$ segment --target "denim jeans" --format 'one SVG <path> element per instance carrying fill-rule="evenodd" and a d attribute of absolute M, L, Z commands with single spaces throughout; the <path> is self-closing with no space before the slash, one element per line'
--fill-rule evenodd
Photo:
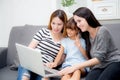
<path fill-rule="evenodd" d="M 29 78 L 31 79 L 29 80 L 41 80 L 42 78 L 42 77 L 26 69 L 21 66 L 19 66 L 18 69 L 18 75 L 17 80 L 22 80 L 22 77 L 25 76 Z"/>
<path fill-rule="evenodd" d="M 28 76 L 27 77 L 31 79 L 29 80 L 42 80 L 42 76 L 36 74 L 32 72 L 27 69 L 26 69 L 21 66 L 19 66 L 18 69 L 18 75 L 17 80 L 22 80 L 23 75 L 24 76 Z M 50 80 L 60 80 L 60 78 L 55 77 L 51 77 Z M 59 67 L 60 66 L 56 67 L 59 68 Z"/>

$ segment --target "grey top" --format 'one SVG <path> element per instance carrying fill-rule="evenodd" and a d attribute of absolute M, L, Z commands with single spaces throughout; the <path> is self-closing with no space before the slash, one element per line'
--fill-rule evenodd
<path fill-rule="evenodd" d="M 100 64 L 93 66 L 93 68 L 104 68 L 108 65 L 113 62 L 120 62 L 120 53 L 116 47 L 113 40 L 111 35 L 107 29 L 108 28 L 106 28 L 103 26 L 101 26 L 98 31 L 96 37 L 93 39 L 90 38 L 91 44 L 91 49 L 90 53 L 92 54 L 90 54 L 92 58 L 96 57 L 98 60 L 99 58 Z"/>

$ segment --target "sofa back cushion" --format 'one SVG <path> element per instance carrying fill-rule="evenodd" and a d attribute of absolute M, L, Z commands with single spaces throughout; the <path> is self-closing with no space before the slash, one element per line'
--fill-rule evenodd
<path fill-rule="evenodd" d="M 34 34 L 40 29 L 43 27 L 48 27 L 46 26 L 36 26 L 30 25 L 26 25 L 24 26 L 16 26 L 12 28 L 10 33 L 8 45 L 8 49 L 7 60 L 7 64 L 9 65 L 13 64 L 18 65 L 19 63 L 19 62 L 16 49 L 15 44 L 15 43 L 19 43 L 24 45 L 28 45 L 32 39 Z M 120 41 L 119 43 L 120 37 L 120 24 L 102 24 L 107 27 L 111 34 L 115 42 L 116 47 L 120 50 Z"/>
<path fill-rule="evenodd" d="M 104 24 L 104 26 L 106 26 L 110 32 L 112 36 L 116 46 L 119 50 L 120 52 L 120 24 Z"/>
<path fill-rule="evenodd" d="M 19 62 L 17 53 L 15 45 L 15 43 L 19 43 L 24 45 L 28 45 L 32 39 L 34 34 L 40 29 L 43 27 L 48 27 L 46 26 L 36 26 L 30 25 L 27 25 L 23 26 L 16 26 L 12 28 L 10 33 L 8 45 L 7 60 L 7 64 L 9 65 L 13 65 L 13 64 L 18 66 Z"/>

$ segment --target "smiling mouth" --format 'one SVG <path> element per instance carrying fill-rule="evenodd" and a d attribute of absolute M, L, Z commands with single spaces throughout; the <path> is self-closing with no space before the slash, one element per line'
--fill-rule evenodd
<path fill-rule="evenodd" d="M 59 32 L 59 30 L 54 30 L 54 32 Z"/>

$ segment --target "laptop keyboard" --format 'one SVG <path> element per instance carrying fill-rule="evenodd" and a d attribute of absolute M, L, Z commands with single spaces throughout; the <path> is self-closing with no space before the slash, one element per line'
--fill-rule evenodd
<path fill-rule="evenodd" d="M 46 70 L 45 70 L 45 74 L 54 74 L 50 72 Z"/>

